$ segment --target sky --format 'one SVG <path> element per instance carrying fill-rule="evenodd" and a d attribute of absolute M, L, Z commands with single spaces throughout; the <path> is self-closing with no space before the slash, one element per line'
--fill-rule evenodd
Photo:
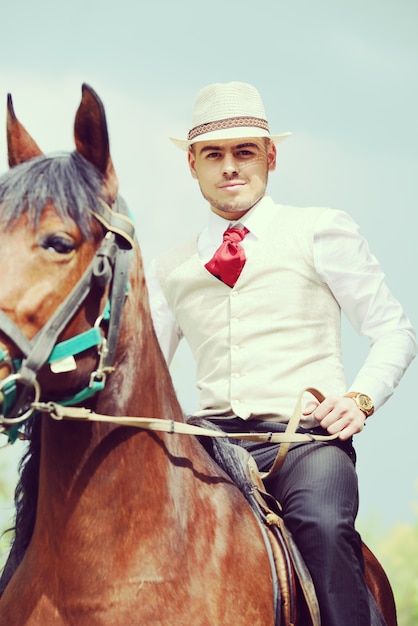
<path fill-rule="evenodd" d="M 71 4 L 55 0 L 18 0 L 4 4 L 1 11 L 0 66 L 0 117 L 6 118 L 6 94 L 12 93 L 16 114 L 46 154 L 73 149 L 73 119 L 80 100 L 82 83 L 90 84 L 103 100 L 108 121 L 112 155 L 120 184 L 120 190 L 135 216 L 137 231 L 146 266 L 157 253 L 203 229 L 208 209 L 188 171 L 185 154 L 169 141 L 168 136 L 185 136 L 190 126 L 193 103 L 197 92 L 208 83 L 236 80 L 253 83 L 262 95 L 272 134 L 291 131 L 294 135 L 278 147 L 278 169 L 270 176 L 269 193 L 280 204 L 330 206 L 351 213 L 384 269 L 390 287 L 417 329 L 417 280 L 418 122 L 418 3 L 414 0 L 305 0 L 224 1 L 156 0 L 147 3 L 134 0 L 72 0 Z M 417 427 L 416 393 L 418 362 L 414 361 L 393 397 L 368 421 L 367 428 L 355 438 L 360 486 L 360 520 L 385 526 L 416 519 L 418 468 L 415 434 Z M 196 409 L 193 362 L 186 346 L 181 347 L 172 366 L 172 376 L 185 412 Z M 367 340 L 358 337 L 343 320 L 344 358 L 349 382 L 367 354 Z M 0 456 L 2 470 L 13 473 L 20 450 L 17 445 Z M 7 169 L 6 131 L 0 133 L 0 173 Z M 8 519 L 9 509 L 0 514 Z"/>

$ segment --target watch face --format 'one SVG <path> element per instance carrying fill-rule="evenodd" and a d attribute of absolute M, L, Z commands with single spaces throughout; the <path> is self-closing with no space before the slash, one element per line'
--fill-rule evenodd
<path fill-rule="evenodd" d="M 367 395 L 363 394 L 359 394 L 358 397 L 358 402 L 360 407 L 367 411 L 370 411 L 373 407 L 373 405 L 372 401 Z"/>

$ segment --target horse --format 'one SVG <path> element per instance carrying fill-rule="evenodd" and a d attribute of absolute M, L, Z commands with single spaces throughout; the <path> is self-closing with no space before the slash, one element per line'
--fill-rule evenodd
<path fill-rule="evenodd" d="M 13 545 L 1 579 L 0 624 L 11 626 L 105 626 L 118 624 L 224 626 L 308 625 L 312 622 L 299 609 L 286 623 L 276 615 L 273 566 L 264 531 L 241 489 L 215 461 L 197 437 L 174 432 L 186 421 L 153 329 L 140 250 L 128 209 L 119 194 L 118 182 L 111 156 L 106 118 L 102 101 L 91 87 L 84 84 L 74 123 L 75 152 L 46 157 L 16 116 L 10 94 L 8 98 L 7 128 L 9 171 L 0 178 L 0 249 L 2 253 L 2 279 L 0 283 L 0 392 L 2 429 L 11 441 L 22 435 L 30 438 L 29 449 L 21 463 L 21 479 L 16 491 L 16 519 Z M 397 624 L 390 586 L 379 565 L 370 579 L 381 611 L 389 626 Z M 80 407 L 89 414 L 108 416 L 108 420 L 64 420 L 50 406 Z M 165 429 L 132 428 L 128 423 L 139 415 L 171 426 Z M 368 562 L 377 563 L 373 556 L 366 558 L 366 577 L 369 571 Z"/>

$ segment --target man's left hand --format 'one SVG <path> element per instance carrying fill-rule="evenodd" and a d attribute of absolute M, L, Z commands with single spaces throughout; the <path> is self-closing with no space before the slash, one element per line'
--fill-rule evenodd
<path fill-rule="evenodd" d="M 328 396 L 321 404 L 312 399 L 308 402 L 303 411 L 305 415 L 311 414 L 318 422 L 320 426 L 332 434 L 340 432 L 339 439 L 345 440 L 362 431 L 365 425 L 366 416 L 357 406 L 354 401 L 350 398 L 338 396 Z"/>

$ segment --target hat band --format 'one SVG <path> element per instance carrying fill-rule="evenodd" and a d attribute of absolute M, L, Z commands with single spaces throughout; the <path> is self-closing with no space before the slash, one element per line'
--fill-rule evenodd
<path fill-rule="evenodd" d="M 267 121 L 263 119 L 254 117 L 234 117 L 215 121 L 199 125 L 190 130 L 188 134 L 188 140 L 191 141 L 200 135 L 215 131 L 239 127 L 257 127 L 269 132 L 269 129 Z"/>

